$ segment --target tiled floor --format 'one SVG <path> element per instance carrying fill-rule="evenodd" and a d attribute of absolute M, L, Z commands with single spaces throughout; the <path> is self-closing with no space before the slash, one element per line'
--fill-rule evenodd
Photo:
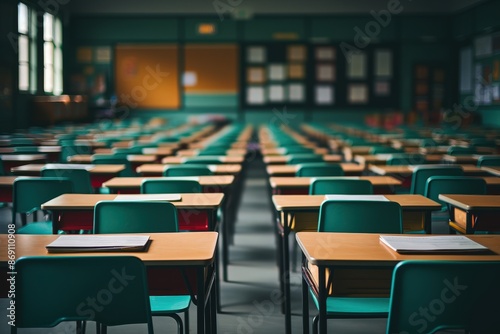
<path fill-rule="evenodd" d="M 284 317 L 281 313 L 279 306 L 272 302 L 274 294 L 278 291 L 278 270 L 276 264 L 276 251 L 269 199 L 267 192 L 264 168 L 260 160 L 255 160 L 250 166 L 239 213 L 234 242 L 230 249 L 229 282 L 221 284 L 222 313 L 217 315 L 218 325 L 218 333 L 253 334 L 261 333 L 277 334 L 284 333 Z M 342 320 L 329 320 L 330 332 L 345 334 L 376 334 L 385 332 L 386 319 L 360 320 Z M 292 284 L 293 333 L 302 333 L 301 314 L 301 296 L 299 284 Z M 19 333 L 55 334 L 74 333 L 74 326 L 66 324 L 50 329 L 20 330 Z M 173 321 L 167 318 L 154 317 L 155 333 L 176 333 Z M 145 333 L 145 326 L 122 326 L 109 329 L 109 333 L 131 334 Z M 7 299 L 0 299 L 1 318 L 0 323 L 0 333 L 8 333 L 9 329 L 4 315 L 7 305 Z M 9 208 L 0 208 L 0 233 L 6 233 L 6 224 L 11 220 Z M 196 314 L 193 306 L 191 313 L 191 333 L 196 333 Z M 300 275 L 294 272 L 291 279 L 293 283 L 300 282 Z M 94 329 L 91 325 L 87 333 L 95 333 Z M 310 305 L 312 315 L 315 307 Z"/>

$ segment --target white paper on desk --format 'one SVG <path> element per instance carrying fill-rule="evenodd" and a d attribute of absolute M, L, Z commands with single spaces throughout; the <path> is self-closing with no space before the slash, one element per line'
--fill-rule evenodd
<path fill-rule="evenodd" d="M 385 196 L 381 195 L 325 195 L 325 199 L 328 200 L 344 200 L 355 201 L 359 200 L 360 201 L 389 201 Z"/>
<path fill-rule="evenodd" d="M 44 165 L 44 169 L 83 169 L 88 171 L 94 168 L 95 166 L 96 165 L 88 164 L 64 164 L 50 163 L 52 164 L 48 164 Z"/>
<path fill-rule="evenodd" d="M 113 199 L 116 201 L 170 201 L 180 201 L 181 199 L 181 195 L 179 194 L 132 194 L 130 195 L 118 195 Z"/>
<path fill-rule="evenodd" d="M 127 235 L 129 236 L 121 235 L 106 236 L 98 235 L 62 235 L 45 247 L 50 251 L 48 252 L 79 251 L 117 250 L 138 249 L 145 247 L 150 237 L 149 236 Z"/>
<path fill-rule="evenodd" d="M 380 240 L 392 249 L 400 253 L 409 252 L 435 252 L 458 251 L 456 252 L 465 251 L 486 251 L 488 248 L 464 236 L 457 236 L 453 235 L 443 236 L 389 236 L 381 235 Z"/>
<path fill-rule="evenodd" d="M 311 177 L 310 179 L 310 183 L 311 183 L 315 180 L 358 180 L 361 178 L 358 176 L 324 176 L 322 177 Z"/>
<path fill-rule="evenodd" d="M 216 165 L 209 165 L 207 166 L 211 172 L 215 173 L 217 170 L 218 166 Z"/>
<path fill-rule="evenodd" d="M 169 180 L 167 181 L 182 180 L 195 181 L 199 182 L 200 178 L 197 176 L 174 176 L 176 177 L 171 177 L 153 178 L 146 178 L 144 179 L 153 180 Z"/>

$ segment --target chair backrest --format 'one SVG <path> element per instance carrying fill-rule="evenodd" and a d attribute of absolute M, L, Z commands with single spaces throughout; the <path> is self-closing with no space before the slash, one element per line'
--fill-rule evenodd
<path fill-rule="evenodd" d="M 207 148 L 199 152 L 199 156 L 222 155 L 220 156 L 226 155 L 226 151 L 229 149 L 225 147 L 210 147 L 212 148 Z"/>
<path fill-rule="evenodd" d="M 15 266 L 17 272 L 15 301 L 16 309 L 16 327 L 23 328 L 46 328 L 53 327 L 64 321 L 95 321 L 108 326 L 142 323 L 148 323 L 148 333 L 153 333 L 146 272 L 144 264 L 140 259 L 130 256 L 74 256 L 52 257 L 45 256 L 41 257 L 27 257 L 19 259 Z M 89 303 L 89 298 L 93 299 L 94 303 Z"/>
<path fill-rule="evenodd" d="M 67 178 L 58 177 L 58 178 L 41 177 L 39 178 L 17 178 L 13 184 L 13 194 L 12 221 L 14 225 L 16 222 L 16 213 L 29 213 L 40 209 L 40 205 L 54 198 L 66 193 L 73 193 L 73 183 Z"/>
<path fill-rule="evenodd" d="M 212 175 L 213 173 L 207 165 L 198 165 L 194 164 L 192 165 L 180 165 L 170 166 L 166 168 L 163 172 L 163 176 L 195 176 Z"/>
<path fill-rule="evenodd" d="M 211 156 L 196 156 L 194 157 L 190 157 L 185 160 L 185 164 L 200 164 L 204 165 L 217 164 L 223 164 L 223 161 L 219 158 Z"/>
<path fill-rule="evenodd" d="M 311 154 L 293 154 L 288 156 L 288 160 L 287 163 L 290 164 L 299 164 L 306 163 L 321 162 L 325 161 L 321 155 Z"/>
<path fill-rule="evenodd" d="M 296 172 L 296 176 L 307 176 L 311 177 L 318 176 L 318 177 L 323 176 L 344 176 L 344 172 L 340 164 L 315 163 L 305 163 L 303 164 L 299 164 Z"/>
<path fill-rule="evenodd" d="M 84 169 L 75 169 L 67 168 L 69 169 L 59 168 L 42 168 L 41 173 L 41 177 L 64 178 L 68 178 L 73 184 L 73 192 L 76 193 L 88 194 L 95 193 L 91 183 L 90 173 Z"/>
<path fill-rule="evenodd" d="M 494 156 L 481 156 L 478 160 L 477 165 L 478 167 L 489 166 L 500 166 L 500 156 L 496 155 Z"/>
<path fill-rule="evenodd" d="M 160 201 L 99 201 L 94 208 L 94 233 L 98 234 L 111 233 L 149 233 L 178 232 L 177 208 L 171 203 Z"/>
<path fill-rule="evenodd" d="M 326 178 L 318 178 L 313 180 L 310 185 L 309 190 L 309 194 L 313 195 L 330 194 L 373 194 L 373 187 L 371 182 L 367 180 L 339 178 L 334 177 L 330 178 L 324 177 Z"/>
<path fill-rule="evenodd" d="M 7 171 L 5 171 L 3 163 L 1 157 L 0 158 L 0 176 L 3 176 L 7 174 Z"/>
<path fill-rule="evenodd" d="M 127 158 L 113 155 L 94 155 L 92 158 L 92 163 L 95 164 L 115 164 L 124 165 L 125 169 L 121 172 L 120 171 L 120 176 L 126 177 L 135 176 L 136 174 L 132 169 L 131 165 Z"/>
<path fill-rule="evenodd" d="M 306 154 L 310 153 L 314 154 L 313 150 L 310 148 L 299 146 L 293 146 L 285 148 L 285 151 L 287 155 L 296 154 Z"/>
<path fill-rule="evenodd" d="M 455 156 L 460 155 L 467 155 L 476 154 L 477 152 L 476 148 L 471 146 L 467 147 L 461 146 L 450 146 L 447 151 L 447 154 Z"/>
<path fill-rule="evenodd" d="M 141 185 L 141 193 L 147 194 L 162 193 L 202 193 L 202 187 L 198 181 L 192 180 L 177 180 L 155 179 L 144 179 Z"/>
<path fill-rule="evenodd" d="M 373 155 L 377 154 L 396 153 L 403 153 L 404 151 L 400 149 L 392 148 L 394 147 L 384 146 L 375 146 L 371 148 L 369 153 Z"/>
<path fill-rule="evenodd" d="M 389 201 L 349 200 L 326 200 L 321 204 L 319 213 L 318 232 L 375 233 L 403 233 L 401 208 L 398 203 Z"/>
<path fill-rule="evenodd" d="M 386 334 L 401 333 L 433 333 L 439 330 L 459 328 L 471 333 L 498 333 L 500 308 L 500 286 L 497 281 L 500 276 L 500 262 L 448 261 L 406 261 L 398 264 L 394 270 L 392 282 L 390 308 Z"/>
<path fill-rule="evenodd" d="M 438 202 L 446 209 L 447 204 L 439 199 L 439 194 L 469 194 L 484 195 L 487 191 L 487 186 L 484 179 L 477 177 L 455 176 L 432 176 L 427 179 L 424 196 Z"/>
<path fill-rule="evenodd" d="M 425 156 L 420 154 L 406 154 L 402 153 L 404 154 L 392 154 L 390 158 L 387 160 L 386 164 L 389 165 L 417 165 L 424 164 L 425 162 Z"/>
<path fill-rule="evenodd" d="M 451 165 L 420 165 L 415 167 L 412 174 L 412 178 L 410 192 L 412 194 L 416 194 L 425 195 L 425 189 L 426 183 L 428 178 L 432 176 L 463 176 L 463 170 L 461 166 Z"/>

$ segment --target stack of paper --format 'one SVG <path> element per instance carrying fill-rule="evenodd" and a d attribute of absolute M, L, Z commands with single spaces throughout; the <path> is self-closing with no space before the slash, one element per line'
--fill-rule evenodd
<path fill-rule="evenodd" d="M 142 236 L 132 235 L 128 236 L 116 235 L 62 235 L 45 247 L 50 253 L 59 252 L 86 252 L 109 251 L 144 251 L 147 247 L 149 240 L 149 236 Z"/>
<path fill-rule="evenodd" d="M 480 252 L 484 252 L 488 251 L 488 248 L 464 236 L 457 235 L 441 236 L 389 236 L 381 235 L 379 240 L 398 253 L 440 253 Z"/>

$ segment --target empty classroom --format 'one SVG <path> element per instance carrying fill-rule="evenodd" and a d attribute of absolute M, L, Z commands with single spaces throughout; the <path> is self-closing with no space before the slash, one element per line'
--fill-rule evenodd
<path fill-rule="evenodd" d="M 0 5 L 0 269 L 0 333 L 190 333 L 209 334 L 342 333 L 498 333 L 500 326 L 500 101 L 500 0 L 340 0 L 336 1 L 262 0 L 121 1 L 113 0 L 1 0 Z"/>

